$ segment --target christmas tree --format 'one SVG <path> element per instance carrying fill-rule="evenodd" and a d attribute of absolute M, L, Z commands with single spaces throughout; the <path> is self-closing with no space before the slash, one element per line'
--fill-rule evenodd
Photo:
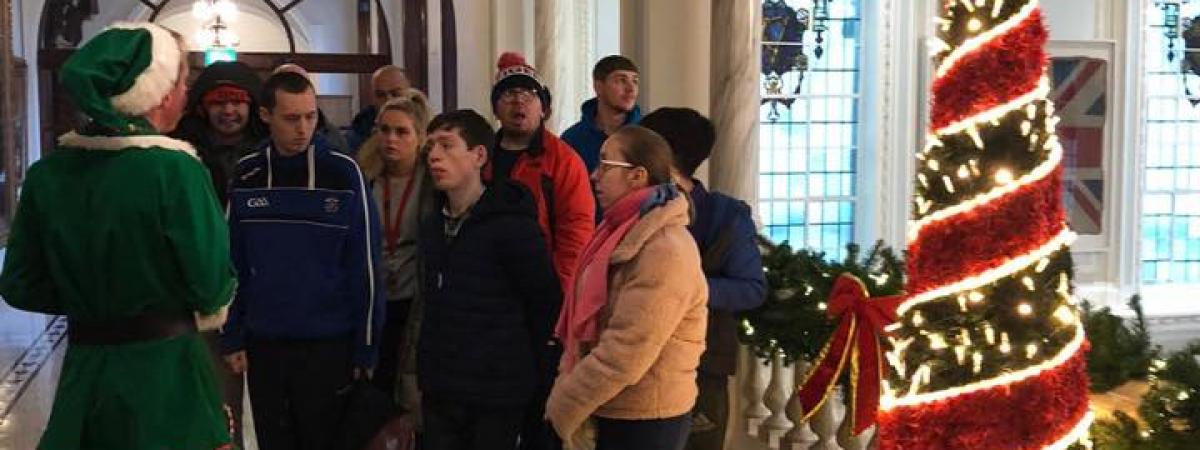
<path fill-rule="evenodd" d="M 1071 285 L 1072 265 L 1068 246 L 1075 236 L 1066 225 L 1062 199 L 1062 149 L 1053 130 L 1058 119 L 1048 96 L 1046 41 L 1048 36 L 1037 1 L 1025 0 L 944 0 L 936 38 L 931 43 L 937 65 L 933 83 L 930 128 L 926 147 L 917 154 L 914 213 L 908 236 L 908 297 L 897 309 L 899 321 L 889 327 L 891 348 L 886 357 L 892 370 L 885 381 L 878 417 L 881 449 L 1063 449 L 1085 440 L 1090 421 L 1085 355 L 1087 344 Z"/>

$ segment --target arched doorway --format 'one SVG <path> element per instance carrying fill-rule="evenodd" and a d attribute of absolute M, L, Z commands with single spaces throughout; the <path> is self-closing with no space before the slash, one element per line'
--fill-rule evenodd
<path fill-rule="evenodd" d="M 306 0 L 275 1 L 269 0 L 239 0 L 238 5 L 253 23 L 267 28 L 254 27 L 255 33 L 273 33 L 273 39 L 258 40 L 252 47 L 260 51 L 239 51 L 237 59 L 264 73 L 284 62 L 297 63 L 313 73 L 351 75 L 357 77 L 358 92 L 351 96 L 361 99 L 369 98 L 369 74 L 381 66 L 403 59 L 416 88 L 424 90 L 427 85 L 427 65 L 425 1 L 403 1 L 401 29 L 405 37 L 403 58 L 393 58 L 389 21 L 381 0 L 358 0 L 352 4 Z M 101 3 L 94 0 L 48 0 L 44 5 L 39 34 L 38 71 L 40 104 L 44 105 L 40 116 L 42 151 L 51 151 L 56 137 L 75 127 L 78 121 L 68 98 L 56 84 L 57 71 L 77 46 L 111 21 L 137 19 L 154 21 L 166 25 L 185 24 L 192 0 L 147 0 Z M 457 73 L 454 67 L 454 35 L 444 36 L 443 74 L 451 82 L 445 86 L 447 92 L 456 92 Z M 331 13 L 340 14 L 345 21 L 336 29 L 342 33 L 328 33 L 329 25 L 315 26 L 306 24 L 305 16 L 327 16 Z M 194 51 L 188 56 L 194 73 L 203 67 L 203 54 Z M 323 51 L 314 42 L 335 42 L 348 45 L 335 51 Z M 441 7 L 453 19 L 453 0 L 444 0 Z M 453 31 L 453 20 L 448 24 L 443 21 L 442 32 Z M 453 107 L 453 95 L 446 97 L 446 106 Z M 277 45 L 284 40 L 288 43 L 286 48 Z"/>

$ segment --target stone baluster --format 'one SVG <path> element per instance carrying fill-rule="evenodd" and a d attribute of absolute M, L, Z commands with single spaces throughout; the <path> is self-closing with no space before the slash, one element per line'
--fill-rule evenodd
<path fill-rule="evenodd" d="M 781 439 L 780 448 L 790 450 L 807 449 L 809 443 L 814 441 L 818 438 L 810 429 L 810 423 L 802 420 L 804 413 L 801 403 L 796 395 L 790 395 L 786 409 L 787 417 L 794 425 Z M 797 361 L 794 366 L 794 376 L 792 386 L 797 388 L 802 382 L 812 364 L 805 361 Z"/>
<path fill-rule="evenodd" d="M 763 421 L 770 413 L 763 401 L 763 397 L 766 387 L 763 374 L 765 367 L 760 359 L 754 354 L 753 350 L 742 346 L 743 368 L 741 372 L 743 380 L 742 391 L 746 406 L 743 411 L 747 426 L 747 433 L 753 436 L 757 436 L 759 427 Z"/>
<path fill-rule="evenodd" d="M 782 353 L 776 353 L 772 358 L 771 363 L 770 380 L 764 398 L 766 406 L 772 413 L 763 421 L 759 429 L 758 438 L 772 448 L 776 448 L 779 438 L 791 428 L 792 424 L 785 415 L 787 403 L 791 393 L 792 378 L 788 376 L 788 368 L 784 363 Z"/>
<path fill-rule="evenodd" d="M 818 411 L 812 416 L 810 420 L 813 431 L 816 436 L 816 442 L 811 445 L 808 449 L 817 450 L 838 450 L 839 446 L 835 442 L 838 424 L 836 410 L 841 406 L 841 400 L 839 392 L 835 387 L 835 391 L 831 393 L 828 399 L 823 403 Z M 803 379 L 798 378 L 798 383 Z"/>

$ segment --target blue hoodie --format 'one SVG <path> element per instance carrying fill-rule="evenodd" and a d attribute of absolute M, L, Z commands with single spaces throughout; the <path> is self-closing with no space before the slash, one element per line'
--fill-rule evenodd
<path fill-rule="evenodd" d="M 582 158 L 589 174 L 595 170 L 599 163 L 599 155 L 601 147 L 608 136 L 596 123 L 596 119 L 598 108 L 598 100 L 594 97 L 581 105 L 581 120 L 562 133 L 561 138 L 569 144 Z M 633 109 L 627 114 L 624 125 L 635 124 L 640 120 L 642 115 L 640 106 L 634 105 Z"/>
<path fill-rule="evenodd" d="M 345 337 L 355 339 L 354 366 L 372 368 L 377 358 L 378 340 L 384 321 L 382 282 L 377 276 L 380 244 L 377 212 L 355 160 L 330 148 L 329 144 L 318 136 L 306 152 L 287 158 L 268 145 L 238 161 L 228 209 L 232 255 L 239 279 L 238 291 L 222 334 L 222 348 L 227 353 L 244 350 L 246 335 L 272 339 L 321 339 Z"/>

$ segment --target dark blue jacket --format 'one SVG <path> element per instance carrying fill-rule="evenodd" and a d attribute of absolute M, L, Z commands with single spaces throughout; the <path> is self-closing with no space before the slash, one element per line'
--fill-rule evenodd
<path fill-rule="evenodd" d="M 596 123 L 596 118 L 598 107 L 598 101 L 595 97 L 583 103 L 581 107 L 581 120 L 569 128 L 560 136 L 582 157 L 589 174 L 593 172 L 599 163 L 599 155 L 601 147 L 608 136 Z M 634 124 L 640 121 L 642 115 L 640 107 L 636 104 L 631 112 L 626 115 L 625 125 Z"/>
<path fill-rule="evenodd" d="M 750 209 L 744 202 L 720 193 L 707 191 L 701 182 L 693 180 L 695 185 L 690 194 L 695 217 L 689 228 L 699 248 L 708 285 L 710 313 L 706 338 L 706 350 L 701 359 L 700 372 L 717 375 L 732 375 L 736 367 L 737 343 L 737 322 L 733 313 L 758 307 L 765 301 L 766 285 L 762 262 Z"/>
<path fill-rule="evenodd" d="M 691 193 L 696 218 L 689 228 L 702 255 L 716 245 L 722 232 L 730 233 L 728 248 L 721 250 L 722 256 L 715 270 L 706 270 L 709 288 L 709 309 L 734 312 L 756 308 L 765 301 L 766 285 L 760 251 L 755 239 L 756 233 L 749 206 L 739 200 L 718 192 L 709 192 L 701 182 L 693 180 L 695 185 Z"/>
<path fill-rule="evenodd" d="M 354 365 L 371 368 L 376 362 L 379 333 L 384 321 L 383 296 L 378 269 L 380 243 L 377 214 L 358 167 L 352 158 L 330 149 L 323 139 L 316 139 L 303 154 L 284 158 L 269 145 L 241 159 L 236 166 L 228 213 L 232 253 L 240 284 L 221 338 L 225 353 L 244 349 L 246 336 L 269 339 L 315 339 L 345 337 L 355 340 Z"/>
<path fill-rule="evenodd" d="M 443 214 L 433 214 L 422 225 L 419 243 L 423 265 L 421 290 L 425 300 L 417 356 L 418 383 L 424 396 L 470 405 L 515 406 L 528 404 L 543 373 L 553 373 L 559 357 L 547 345 L 560 310 L 562 291 L 538 223 L 533 197 L 523 186 L 513 181 L 492 184 L 473 207 L 454 238 L 447 239 L 444 232 L 445 218 Z"/>

